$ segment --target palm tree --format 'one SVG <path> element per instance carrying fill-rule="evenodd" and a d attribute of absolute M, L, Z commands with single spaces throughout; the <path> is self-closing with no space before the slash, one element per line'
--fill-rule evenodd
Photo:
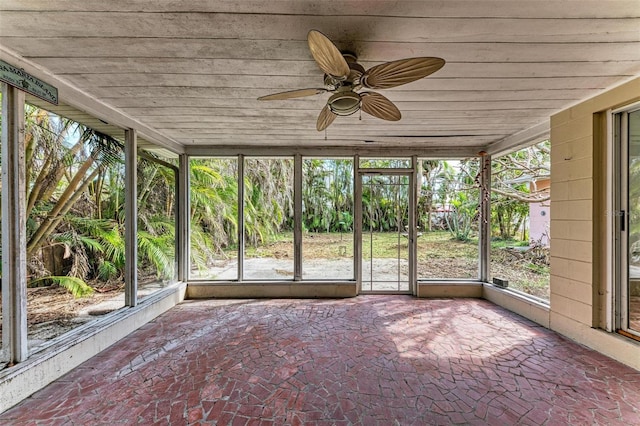
<path fill-rule="evenodd" d="M 121 276 L 124 267 L 123 178 L 123 144 L 118 140 L 28 104 L 25 109 L 25 154 L 27 177 L 27 252 L 30 286 L 46 280 L 67 288 L 76 296 L 88 294 L 93 290 L 85 281 L 112 279 Z M 140 180 L 145 183 L 140 204 L 142 209 L 139 237 L 142 269 L 153 269 L 163 276 L 172 275 L 174 264 L 175 234 L 174 195 L 165 190 L 175 183 L 171 181 L 171 174 L 158 167 L 146 168 L 153 174 Z M 156 207 L 162 193 L 162 208 Z"/>

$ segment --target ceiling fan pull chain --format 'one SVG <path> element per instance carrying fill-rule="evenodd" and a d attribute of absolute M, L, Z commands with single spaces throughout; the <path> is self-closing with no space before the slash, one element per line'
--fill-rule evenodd
<path fill-rule="evenodd" d="M 326 142 L 327 138 L 327 129 L 325 126 L 324 132 L 325 130 L 325 135 L 324 139 Z"/>
<path fill-rule="evenodd" d="M 362 111 L 360 108 L 359 113 L 359 121 L 363 120 L 362 119 Z"/>

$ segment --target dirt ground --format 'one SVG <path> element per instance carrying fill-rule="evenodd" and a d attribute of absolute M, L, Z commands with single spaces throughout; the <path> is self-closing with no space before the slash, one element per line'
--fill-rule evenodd
<path fill-rule="evenodd" d="M 418 239 L 418 279 L 451 278 L 477 279 L 478 274 L 478 243 L 453 241 L 447 232 L 427 234 Z M 528 251 L 523 248 L 497 248 L 492 248 L 491 261 L 491 276 L 509 281 L 509 287 L 549 301 L 549 249 L 536 247 Z M 303 256 L 306 260 L 353 258 L 353 243 L 351 234 L 341 237 L 335 234 L 308 234 L 303 237 Z M 375 235 L 379 243 L 374 252 L 374 258 L 396 257 L 399 245 L 400 253 L 408 253 L 407 241 L 401 238 L 399 243 L 391 232 L 389 235 Z M 278 259 L 293 259 L 293 241 L 281 241 L 259 248 L 251 256 Z M 364 241 L 364 258 L 369 259 L 368 249 L 370 246 L 368 241 Z"/>
<path fill-rule="evenodd" d="M 27 288 L 27 309 L 28 337 L 30 341 L 30 347 L 60 335 L 94 318 L 98 315 L 105 312 L 92 312 L 91 307 L 116 297 L 120 294 L 124 305 L 124 295 L 123 286 L 110 287 L 96 292 L 90 296 L 81 298 L 74 298 L 66 289 L 56 286 Z"/>
<path fill-rule="evenodd" d="M 29 349 L 33 349 L 46 341 L 59 336 L 85 323 L 124 306 L 124 282 L 112 282 L 94 287 L 95 291 L 91 296 L 76 298 L 65 289 L 57 286 L 36 287 L 27 289 L 27 316 Z M 151 279 L 139 284 L 140 295 L 143 297 L 159 287 L 157 281 Z M 2 336 L 2 316 L 0 307 L 0 339 Z"/>

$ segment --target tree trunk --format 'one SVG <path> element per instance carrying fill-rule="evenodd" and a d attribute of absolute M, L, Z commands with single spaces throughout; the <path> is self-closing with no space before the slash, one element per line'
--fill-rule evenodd
<path fill-rule="evenodd" d="M 88 171 L 95 161 L 94 152 L 82 165 L 54 206 L 51 211 L 43 221 L 34 233 L 27 245 L 27 256 L 31 256 L 41 245 L 47 236 L 53 231 L 52 224 L 59 223 L 58 217 L 61 217 L 63 207 L 74 194 L 87 186 L 89 182 L 87 182 L 79 188 L 78 187 Z M 95 173 L 100 169 L 97 167 Z"/>

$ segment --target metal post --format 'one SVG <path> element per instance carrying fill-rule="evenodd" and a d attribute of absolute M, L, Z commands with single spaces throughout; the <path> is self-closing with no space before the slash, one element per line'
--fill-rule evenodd
<path fill-rule="evenodd" d="M 132 129 L 125 130 L 125 306 L 133 307 L 137 305 L 137 194 L 137 136 L 136 131 Z"/>
<path fill-rule="evenodd" d="M 237 162 L 238 178 L 238 219 L 238 244 L 237 263 L 238 267 L 237 278 L 239 282 L 243 282 L 243 272 L 245 241 L 244 237 L 245 233 L 244 202 L 244 194 L 245 190 L 244 183 L 244 155 L 238 155 Z"/>
<path fill-rule="evenodd" d="M 491 228 L 491 156 L 483 152 L 480 158 L 480 213 L 479 252 L 480 258 L 479 277 L 481 282 L 488 282 L 490 278 Z"/>
<path fill-rule="evenodd" d="M 354 196 L 354 275 L 357 285 L 357 292 L 360 293 L 362 285 L 362 180 L 359 171 L 359 155 L 355 155 L 353 160 Z"/>
<path fill-rule="evenodd" d="M 417 220 L 416 216 L 417 212 L 417 204 L 418 184 L 419 180 L 417 175 L 418 165 L 418 161 L 417 156 L 413 155 L 411 160 L 412 162 L 412 169 L 413 171 L 410 177 L 409 200 L 409 221 L 408 225 L 409 255 L 409 281 L 410 289 L 413 295 L 417 295 L 417 241 L 418 237 L 417 226 Z"/>
<path fill-rule="evenodd" d="M 190 169 L 189 156 L 182 153 L 179 157 L 179 164 L 177 190 L 178 207 L 177 212 L 177 223 L 178 229 L 176 241 L 176 248 L 178 267 L 178 280 L 184 282 L 188 281 L 189 277 L 190 259 L 190 199 L 189 195 L 190 183 Z"/>
<path fill-rule="evenodd" d="M 300 154 L 296 154 L 294 158 L 294 242 L 294 281 L 298 281 L 302 280 L 302 207 L 302 175 L 303 171 L 302 164 L 302 157 Z"/>
<path fill-rule="evenodd" d="M 28 356 L 27 340 L 26 249 L 26 187 L 24 125 L 24 93 L 9 85 L 2 83 L 2 201 L 2 319 L 2 343 L 4 355 L 11 364 L 25 361 Z"/>

